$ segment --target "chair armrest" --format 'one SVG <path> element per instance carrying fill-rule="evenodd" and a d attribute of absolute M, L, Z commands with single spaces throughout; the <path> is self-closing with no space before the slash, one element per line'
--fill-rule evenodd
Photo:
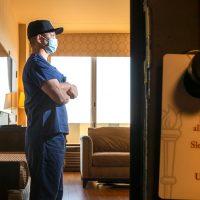
<path fill-rule="evenodd" d="M 8 195 L 8 200 L 29 200 L 30 196 L 30 189 L 31 179 L 29 175 L 28 180 L 28 181 L 25 188 L 23 189 L 18 189 L 20 190 L 13 189 L 13 190 L 11 189 L 7 191 Z"/>
<path fill-rule="evenodd" d="M 23 198 L 22 194 L 20 190 L 8 190 L 8 200 L 22 200 Z"/>
<path fill-rule="evenodd" d="M 88 136 L 82 136 L 80 139 L 80 169 L 82 178 L 85 178 L 90 176 L 91 166 L 92 168 L 92 162 L 93 146 L 92 139 Z"/>

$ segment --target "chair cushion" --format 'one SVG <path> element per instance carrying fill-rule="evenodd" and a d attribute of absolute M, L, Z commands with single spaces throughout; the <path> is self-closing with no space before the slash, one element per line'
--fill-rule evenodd
<path fill-rule="evenodd" d="M 89 128 L 88 130 L 88 134 L 91 138 L 93 143 L 93 151 L 96 152 L 130 152 L 130 128 L 128 127 L 101 127 L 99 128 Z"/>
<path fill-rule="evenodd" d="M 92 157 L 92 165 L 98 167 L 129 167 L 130 165 L 130 153 L 126 152 L 97 152 L 99 153 L 94 153 Z"/>

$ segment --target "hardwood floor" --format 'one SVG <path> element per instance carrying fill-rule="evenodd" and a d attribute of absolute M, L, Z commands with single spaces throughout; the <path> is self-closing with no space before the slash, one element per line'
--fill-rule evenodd
<path fill-rule="evenodd" d="M 64 172 L 64 191 L 63 200 L 129 200 L 129 186 L 126 184 L 112 184 L 110 185 L 102 184 L 95 182 L 88 182 L 86 189 L 83 189 L 80 174 L 80 172 Z"/>

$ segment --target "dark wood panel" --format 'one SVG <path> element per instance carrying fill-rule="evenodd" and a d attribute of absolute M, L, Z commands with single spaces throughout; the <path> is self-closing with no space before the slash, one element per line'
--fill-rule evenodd
<path fill-rule="evenodd" d="M 159 158 L 161 126 L 161 100 L 162 90 L 162 61 L 164 54 L 169 53 L 184 53 L 189 50 L 196 49 L 200 48 L 200 0 L 194 0 L 190 1 L 186 0 L 175 0 L 171 1 L 165 0 L 148 0 L 150 8 L 151 22 L 151 64 L 150 85 L 151 97 L 149 106 L 148 127 L 148 178 L 149 176 L 148 185 L 148 199 L 150 200 L 154 199 L 154 200 L 158 199 L 158 189 L 159 167 Z"/>
<path fill-rule="evenodd" d="M 132 0 L 131 3 L 131 70 L 131 115 L 131 119 L 130 150 L 130 176 L 131 180 L 130 199 L 137 200 L 143 199 L 144 193 L 144 148 L 144 129 L 145 121 L 144 123 L 145 115 L 145 96 L 144 73 L 145 47 L 145 24 L 143 8 L 143 0 Z"/>

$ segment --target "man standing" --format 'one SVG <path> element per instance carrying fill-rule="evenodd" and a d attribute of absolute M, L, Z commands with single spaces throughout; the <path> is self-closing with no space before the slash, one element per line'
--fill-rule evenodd
<path fill-rule="evenodd" d="M 27 117 L 27 127 L 25 141 L 25 150 L 31 178 L 31 185 L 30 200 L 61 200 L 63 195 L 63 167 L 65 151 L 66 138 L 65 136 L 69 133 L 68 124 L 67 113 L 65 105 L 71 99 L 76 98 L 78 94 L 76 86 L 67 82 L 66 81 L 66 77 L 61 73 L 47 61 L 48 56 L 56 51 L 58 44 L 56 35 L 63 33 L 63 28 L 53 28 L 52 24 L 47 20 L 37 20 L 29 23 L 27 33 L 32 49 L 32 53 L 26 62 L 23 73 L 23 80 L 25 95 L 25 109 Z"/>

